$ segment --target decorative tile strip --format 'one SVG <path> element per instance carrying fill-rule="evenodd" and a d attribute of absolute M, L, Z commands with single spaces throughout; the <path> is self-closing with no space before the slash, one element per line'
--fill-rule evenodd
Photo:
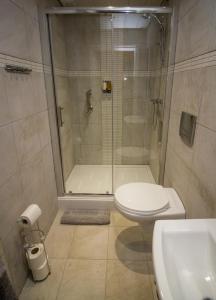
<path fill-rule="evenodd" d="M 216 65 L 216 51 L 211 51 L 213 52 L 206 53 L 196 57 L 190 59 L 184 60 L 186 61 L 180 62 L 175 64 L 175 68 L 174 72 L 180 72 L 194 69 L 207 67 L 214 66 Z"/>

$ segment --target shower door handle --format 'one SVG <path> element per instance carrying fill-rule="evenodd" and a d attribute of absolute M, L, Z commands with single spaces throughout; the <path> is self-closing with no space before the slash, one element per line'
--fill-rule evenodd
<path fill-rule="evenodd" d="M 62 116 L 62 111 L 64 108 L 60 106 L 58 106 L 57 109 L 57 113 L 58 125 L 59 127 L 63 127 L 64 124 Z"/>
<path fill-rule="evenodd" d="M 150 102 L 154 103 L 153 104 L 153 115 L 152 120 L 154 128 L 156 128 L 157 124 L 157 120 L 159 112 L 159 105 L 162 105 L 163 104 L 163 100 L 159 98 L 154 98 L 156 99 L 150 99 Z"/>
<path fill-rule="evenodd" d="M 91 113 L 93 110 L 93 106 L 91 102 L 92 91 L 90 88 L 86 93 L 86 97 L 87 109 L 87 113 Z"/>

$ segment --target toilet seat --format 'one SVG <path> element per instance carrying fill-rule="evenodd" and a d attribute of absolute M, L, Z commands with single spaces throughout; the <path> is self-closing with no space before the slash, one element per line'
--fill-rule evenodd
<path fill-rule="evenodd" d="M 159 185 L 139 182 L 131 183 L 120 186 L 116 191 L 115 196 L 116 204 L 118 208 L 126 213 L 131 213 L 142 216 L 148 216 L 160 213 L 168 209 L 169 207 L 169 197 L 166 191 L 163 187 Z"/>

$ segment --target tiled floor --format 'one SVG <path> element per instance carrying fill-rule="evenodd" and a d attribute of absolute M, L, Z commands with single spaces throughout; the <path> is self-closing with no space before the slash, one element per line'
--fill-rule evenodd
<path fill-rule="evenodd" d="M 61 225 L 59 222 L 62 212 L 59 212 L 51 228 L 46 241 L 47 248 L 52 271 L 51 275 L 43 282 L 39 283 L 34 283 L 28 278 L 19 300 L 109 300 L 157 300 L 155 292 L 151 257 L 151 248 L 153 224 L 148 223 L 141 227 L 137 224 L 126 219 L 114 210 L 111 215 L 111 224 L 102 226 L 83 226 Z"/>
<path fill-rule="evenodd" d="M 126 183 L 133 182 L 142 182 L 155 183 L 154 179 L 151 172 L 149 165 L 115 165 L 112 170 L 112 165 L 76 165 L 73 169 L 66 182 L 66 192 L 81 193 L 96 193 L 101 194 L 112 193 L 112 176 L 113 180 L 114 190 L 121 185 Z"/>

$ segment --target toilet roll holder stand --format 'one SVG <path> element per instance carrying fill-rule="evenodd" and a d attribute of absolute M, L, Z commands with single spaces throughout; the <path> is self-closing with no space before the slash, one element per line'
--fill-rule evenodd
<path fill-rule="evenodd" d="M 48 260 L 48 256 L 45 245 L 45 235 L 44 231 L 40 228 L 39 223 L 37 220 L 35 223 L 35 228 L 33 229 L 31 225 L 27 226 L 23 226 L 23 220 L 19 219 L 18 218 L 18 222 L 22 228 L 21 232 L 21 236 L 23 241 L 23 246 L 27 254 L 28 252 L 26 251 L 30 248 L 34 247 L 34 246 L 36 243 L 34 236 L 34 234 L 38 234 L 40 243 L 42 243 L 44 250 L 46 258 L 49 271 L 48 276 L 51 274 L 51 268 Z M 45 280 L 47 277 L 43 279 Z"/>

